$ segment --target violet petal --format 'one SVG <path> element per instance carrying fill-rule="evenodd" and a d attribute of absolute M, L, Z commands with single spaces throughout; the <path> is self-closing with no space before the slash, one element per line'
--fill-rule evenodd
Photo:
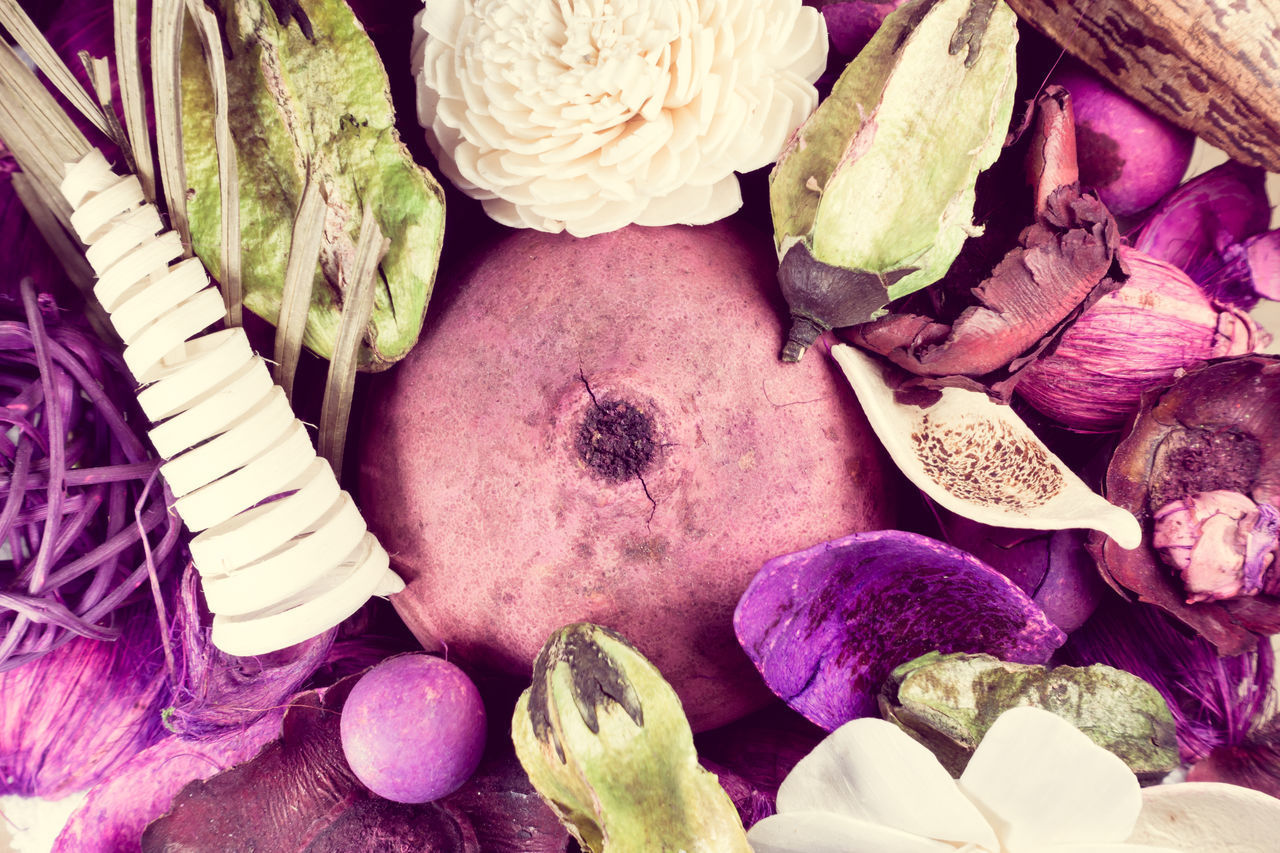
<path fill-rule="evenodd" d="M 1044 664 L 1066 637 L 1013 582 L 967 553 L 922 535 L 899 531 L 878 531 L 848 536 L 769 561 L 752 581 L 735 612 L 735 628 L 739 641 L 772 690 L 797 711 L 829 731 L 851 719 L 876 714 L 880 682 L 895 666 L 929 651 L 990 653 L 1008 661 Z"/>
<path fill-rule="evenodd" d="M 1265 190 L 1264 170 L 1229 161 L 1192 179 L 1167 196 L 1145 220 L 1131 241 L 1134 248 L 1179 267 L 1188 273 L 1193 280 L 1200 281 L 1221 264 L 1221 257 L 1228 247 L 1262 231 L 1270 220 L 1270 207 Z"/>

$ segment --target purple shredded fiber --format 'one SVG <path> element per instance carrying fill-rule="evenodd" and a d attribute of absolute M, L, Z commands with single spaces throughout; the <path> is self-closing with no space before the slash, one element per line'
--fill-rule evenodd
<path fill-rule="evenodd" d="M 29 280 L 22 282 L 22 308 L 0 303 L 0 425 L 6 430 L 0 438 L 0 672 L 31 662 L 76 637 L 111 639 L 121 635 L 116 611 L 146 594 L 140 588 L 150 580 L 155 589 L 182 559 L 180 519 L 170 510 L 171 494 L 154 482 L 160 461 L 147 446 L 131 380 L 118 355 L 86 329 L 61 316 L 51 299 L 37 295 Z"/>
<path fill-rule="evenodd" d="M 314 638 L 279 652 L 255 657 L 233 657 L 218 650 L 210 641 L 210 623 L 200 598 L 198 576 L 189 564 L 182 576 L 173 626 L 176 644 L 182 651 L 181 669 L 171 706 L 165 710 L 165 726 L 184 739 L 207 739 L 245 728 L 269 712 L 283 707 L 330 655 L 337 629 L 331 629 Z"/>
<path fill-rule="evenodd" d="M 1104 604 L 1084 626 L 1071 634 L 1059 653 L 1061 662 L 1079 666 L 1103 663 L 1139 676 L 1153 685 L 1167 701 L 1175 721 L 1181 757 L 1188 764 L 1203 759 L 1216 748 L 1241 745 L 1268 706 L 1270 684 L 1275 667 L 1274 652 L 1268 640 L 1259 640 L 1255 651 L 1236 656 L 1220 657 L 1212 644 L 1198 636 L 1186 634 L 1158 609 L 1113 598 Z"/>

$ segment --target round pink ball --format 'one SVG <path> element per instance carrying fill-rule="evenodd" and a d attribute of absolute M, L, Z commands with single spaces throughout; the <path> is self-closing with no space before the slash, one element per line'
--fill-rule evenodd
<path fill-rule="evenodd" d="M 1077 131 L 1077 151 L 1082 186 L 1094 188 L 1113 214 L 1126 217 L 1143 211 L 1179 185 L 1192 157 L 1195 138 L 1193 134 L 1159 117 L 1087 69 L 1071 67 L 1054 75 L 1051 81 L 1066 88 L 1071 96 Z"/>
<path fill-rule="evenodd" d="M 472 775 L 481 760 L 486 736 L 486 716 L 480 693 L 469 677 L 455 665 L 424 653 L 395 656 L 371 668 L 355 685 L 344 704 L 340 721 L 341 744 L 349 767 L 366 787 L 383 798 L 404 803 L 421 803 L 436 800 L 456 790 Z"/>

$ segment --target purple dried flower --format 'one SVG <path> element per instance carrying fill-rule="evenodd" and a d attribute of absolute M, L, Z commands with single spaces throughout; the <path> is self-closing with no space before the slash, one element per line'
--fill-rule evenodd
<path fill-rule="evenodd" d="M 169 696 L 168 679 L 159 650 L 159 628 L 155 613 L 144 605 L 120 614 L 121 637 L 116 642 L 76 637 L 42 657 L 0 674 L 0 794 L 16 794 L 54 799 L 84 789 L 113 774 L 121 764 L 165 735 L 159 712 Z"/>
<path fill-rule="evenodd" d="M 1085 548 L 1087 532 L 1079 529 L 1044 531 L 993 527 L 948 512 L 941 520 L 948 540 L 955 546 L 972 554 L 1013 581 L 1039 605 L 1051 621 L 1065 632 L 1072 632 L 1087 620 L 1107 590 L 1093 558 Z"/>
<path fill-rule="evenodd" d="M 1168 384 L 1182 370 L 1206 359 L 1252 353 L 1263 337 L 1253 320 L 1240 309 L 1215 303 L 1179 268 L 1132 248 L 1121 246 L 1117 253 L 1129 274 L 1123 285 L 1098 299 L 1064 332 L 1053 350 L 1030 366 L 1020 377 L 1016 392 L 1038 410 L 1074 430 L 1100 432 L 1118 430 L 1137 412 L 1143 393 Z"/>
<path fill-rule="evenodd" d="M 165 726 L 185 739 L 207 739 L 247 728 L 267 713 L 282 707 L 326 660 L 330 653 L 337 630 L 332 629 L 300 644 L 270 654 L 253 657 L 236 657 L 221 652 L 211 642 L 210 618 L 199 597 L 199 579 L 194 567 L 189 563 L 182 577 L 174 623 L 174 634 L 182 654 L 182 667 L 171 705 L 165 709 Z"/>
<path fill-rule="evenodd" d="M 1280 586 L 1264 577 L 1257 593 L 1220 598 L 1200 594 L 1217 584 L 1194 580 L 1199 589 L 1187 590 L 1182 576 L 1165 564 L 1152 541 L 1154 519 L 1171 505 L 1208 492 L 1233 491 L 1257 505 L 1280 506 L 1280 356 L 1252 355 L 1214 361 L 1192 368 L 1170 386 L 1144 397 L 1142 411 L 1112 457 L 1106 480 L 1106 493 L 1110 501 L 1134 514 L 1147 531 L 1143 545 L 1129 551 L 1095 537 L 1090 544 L 1104 575 L 1116 589 L 1134 593 L 1141 600 L 1161 607 L 1218 647 L 1221 654 L 1236 654 L 1252 649 L 1259 637 L 1280 633 Z M 1240 573 L 1250 561 L 1265 561 L 1267 523 L 1263 520 L 1257 538 L 1250 542 L 1250 529 L 1243 529 L 1244 540 L 1235 546 L 1241 553 Z M 1166 528 L 1161 539 L 1174 544 L 1181 540 L 1176 532 Z M 1197 560 L 1197 575 L 1206 568 Z M 1241 592 L 1250 584 L 1241 577 Z"/>

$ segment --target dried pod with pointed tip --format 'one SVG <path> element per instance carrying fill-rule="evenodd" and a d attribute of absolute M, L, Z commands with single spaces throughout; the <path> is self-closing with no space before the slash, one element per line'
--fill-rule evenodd
<path fill-rule="evenodd" d="M 714 775 L 699 765 L 690 728 L 675 693 L 656 668 L 620 635 L 589 623 L 575 623 L 558 630 L 548 641 L 535 662 L 531 687 L 521 694 L 513 716 L 512 734 L 518 756 L 538 791 L 582 845 L 592 853 L 641 853 L 653 850 L 682 850 L 692 853 L 749 853 L 745 832 L 735 806 Z"/>

